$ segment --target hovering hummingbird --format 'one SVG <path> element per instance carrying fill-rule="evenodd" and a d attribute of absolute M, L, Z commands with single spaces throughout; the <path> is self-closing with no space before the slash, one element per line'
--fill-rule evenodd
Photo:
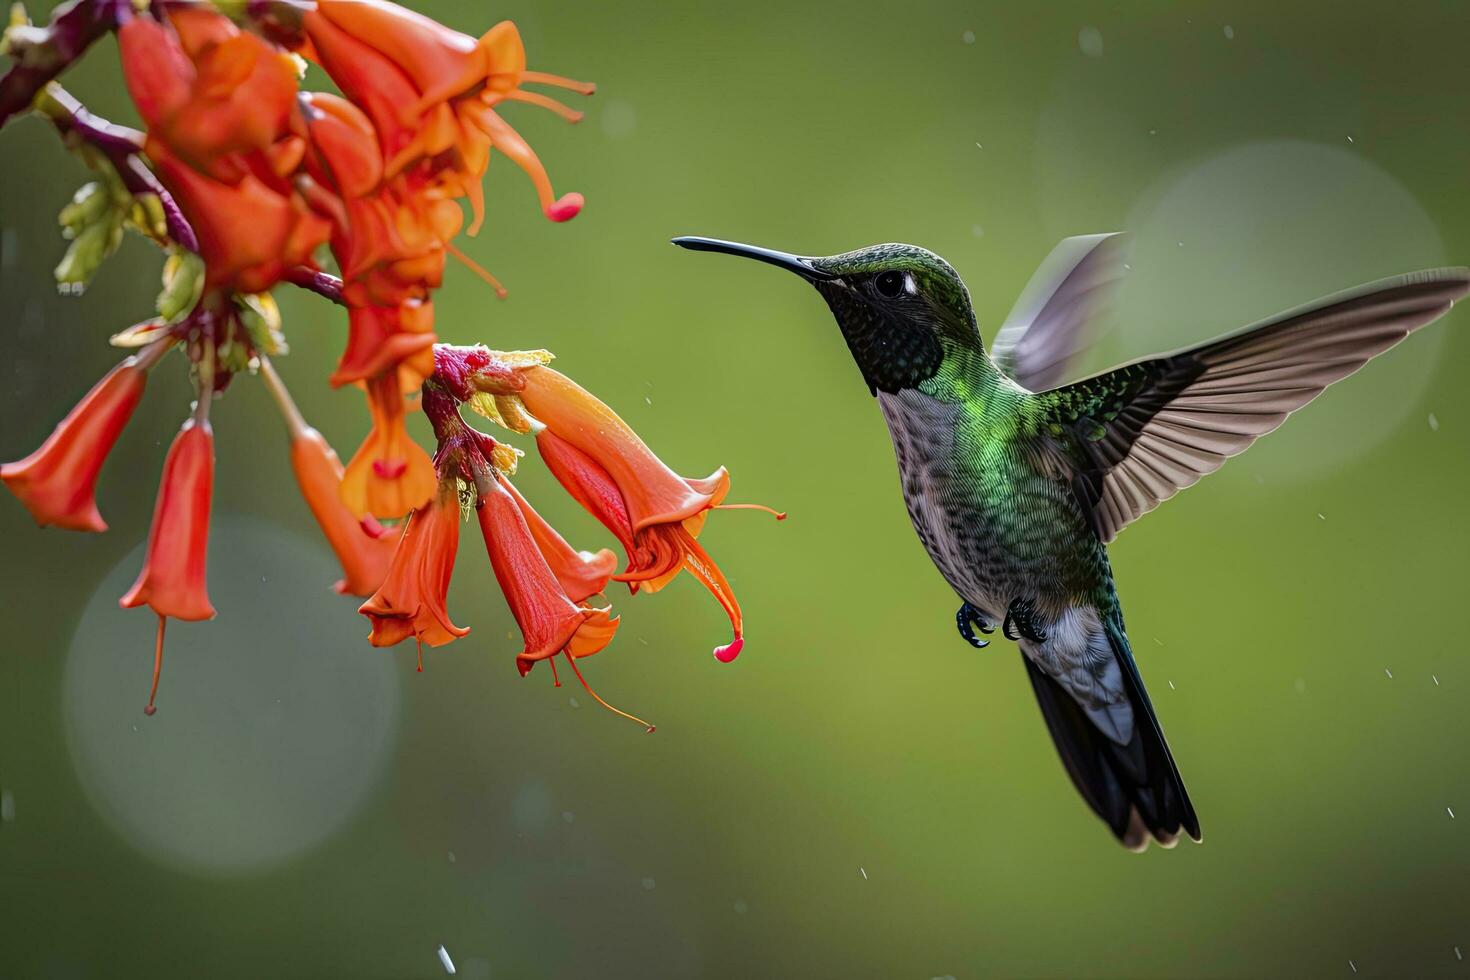
<path fill-rule="evenodd" d="M 1086 343 L 1102 298 L 1121 265 L 1119 235 L 1065 239 L 1042 266 L 986 350 L 964 282 L 946 260 L 916 245 L 882 244 L 828 257 L 806 257 L 711 238 L 675 238 L 685 248 L 745 256 L 789 270 L 812 284 L 827 302 L 891 433 L 909 516 L 927 552 L 962 602 L 955 617 L 959 634 L 976 648 L 998 627 L 1020 646 L 1027 673 L 1064 766 L 1082 797 L 1127 848 L 1143 851 L 1151 838 L 1167 848 L 1183 833 L 1201 841 L 1200 825 L 1133 659 L 1106 547 L 1125 526 L 1242 451 L 1319 393 L 1444 313 L 1470 289 L 1470 268 L 1422 271 L 1367 284 L 1179 352 L 1146 358 L 1079 381 L 1063 383 L 1066 370 Z"/>

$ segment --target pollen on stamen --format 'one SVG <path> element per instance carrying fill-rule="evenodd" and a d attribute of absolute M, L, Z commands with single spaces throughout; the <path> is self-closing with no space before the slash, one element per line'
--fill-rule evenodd
<path fill-rule="evenodd" d="M 743 648 L 744 642 L 743 636 L 736 636 L 731 643 L 715 648 L 713 652 L 714 658 L 723 663 L 731 663 L 739 656 Z"/>
<path fill-rule="evenodd" d="M 572 192 L 564 195 L 556 201 L 546 207 L 544 213 L 549 220 L 560 223 L 571 219 L 579 213 L 585 204 L 585 199 L 581 193 Z"/>

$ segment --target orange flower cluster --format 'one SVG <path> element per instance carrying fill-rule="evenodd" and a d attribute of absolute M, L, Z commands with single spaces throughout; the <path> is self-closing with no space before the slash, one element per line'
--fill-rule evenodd
<path fill-rule="evenodd" d="M 53 86 L 30 100 L 65 134 L 91 144 L 89 162 L 111 182 L 80 195 L 62 216 L 79 252 L 67 275 L 96 267 L 126 222 L 170 250 L 158 317 L 116 335 L 114 343 L 139 348 L 96 386 L 33 455 L 0 468 L 0 479 L 43 526 L 105 531 L 94 493 L 102 463 L 142 397 L 148 372 L 171 349 L 186 353 L 198 398 L 165 460 L 144 567 L 121 605 L 150 607 L 158 616 L 151 714 L 158 685 L 167 619 L 202 620 L 216 615 L 206 585 L 207 540 L 215 469 L 210 405 L 242 371 L 261 376 L 285 419 L 297 485 L 344 570 L 337 591 L 362 596 L 375 647 L 411 639 L 436 648 L 469 634 L 449 617 L 448 600 L 462 517 L 477 516 L 491 567 L 525 640 L 515 660 L 522 675 L 560 654 L 585 686 L 577 661 L 607 648 L 619 626 L 608 604 L 593 604 L 612 580 L 655 593 L 685 569 L 710 591 L 729 616 L 733 637 L 714 654 L 728 663 L 744 645 L 741 610 L 726 578 L 697 540 L 710 511 L 728 507 L 729 474 L 687 480 L 666 467 L 611 409 L 551 367 L 546 352 L 512 354 L 435 344 L 433 297 L 452 255 L 504 290 L 453 245 L 460 232 L 475 233 L 483 219 L 483 182 L 492 151 L 505 155 L 530 177 L 547 219 L 566 222 L 584 206 L 581 194 L 557 196 L 536 154 L 499 113 L 510 102 L 528 103 L 575 122 L 581 114 L 523 84 L 542 84 L 591 95 L 593 85 L 528 70 L 520 35 L 509 21 L 474 39 L 385 0 L 231 3 L 232 20 L 208 3 L 75 1 L 99 4 L 86 24 L 109 24 L 117 33 L 124 78 L 147 133 L 113 128 Z M 271 289 L 283 281 L 314 288 L 347 308 L 348 338 L 331 383 L 361 386 L 367 397 L 372 429 L 347 465 L 302 417 L 271 362 L 286 350 Z M 465 423 L 464 406 L 514 433 L 534 436 L 541 456 L 563 487 L 609 531 L 627 554 L 622 572 L 612 550 L 575 550 L 509 482 L 520 453 Z M 409 407 L 422 407 L 438 442 L 432 459 L 406 430 Z M 342 93 L 302 92 L 299 83 L 304 62 L 318 65 Z M 316 265 L 322 247 L 329 249 L 341 276 L 331 277 Z M 86 48 L 58 35 L 69 58 Z"/>
<path fill-rule="evenodd" d="M 523 676 L 538 662 L 561 654 L 586 686 L 575 661 L 605 649 L 619 627 L 609 608 L 589 604 L 614 579 L 628 583 L 631 591 L 658 591 L 685 568 L 710 591 L 730 617 L 734 639 L 714 651 L 717 659 L 730 663 L 744 644 L 740 607 L 723 573 L 696 540 L 711 509 L 750 506 L 723 504 L 730 480 L 724 468 L 702 481 L 682 478 L 669 469 L 613 410 L 549 366 L 546 353 L 504 354 L 483 349 L 435 345 L 436 370 L 423 390 L 423 408 L 438 437 L 437 493 L 411 515 L 383 585 L 359 610 L 372 621 L 371 643 L 388 647 L 412 636 L 421 645 L 443 646 L 469 632 L 453 625 L 447 610 L 447 593 L 458 544 L 458 516 L 462 507 L 476 512 L 495 576 L 525 639 L 516 662 Z M 517 457 L 491 437 L 469 426 L 459 411 L 464 404 L 513 432 L 534 433 L 542 458 L 569 493 L 619 540 L 627 555 L 627 569 L 618 575 L 614 553 L 577 551 L 536 511 L 507 479 Z"/>

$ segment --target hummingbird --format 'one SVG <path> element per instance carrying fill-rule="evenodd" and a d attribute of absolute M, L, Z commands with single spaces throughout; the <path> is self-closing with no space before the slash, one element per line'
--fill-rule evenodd
<path fill-rule="evenodd" d="M 965 284 L 950 263 L 925 248 L 892 242 L 818 258 L 699 236 L 673 239 L 683 248 L 742 256 L 789 270 L 812 285 L 826 302 L 891 435 L 908 515 L 922 544 L 960 602 L 955 621 L 961 638 L 980 649 L 997 627 L 1019 646 L 1026 673 L 1063 765 L 1082 798 L 1124 846 L 1140 852 L 1152 841 L 1171 848 L 1182 835 L 1201 841 L 1200 824 L 1143 683 L 1126 631 L 1107 548 L 1123 528 L 1244 450 L 1325 389 L 1442 315 L 1470 289 L 1470 268 L 1420 271 L 1359 286 L 1186 349 L 1138 360 L 1077 381 L 1065 375 L 1095 328 L 1102 299 L 1120 276 L 1121 236 L 1095 235 L 1066 239 L 1052 252 L 986 347 Z"/>

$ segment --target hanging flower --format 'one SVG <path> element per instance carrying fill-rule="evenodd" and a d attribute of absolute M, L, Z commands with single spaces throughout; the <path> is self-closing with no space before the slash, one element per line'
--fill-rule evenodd
<path fill-rule="evenodd" d="M 397 518 L 426 503 L 433 493 L 436 481 L 433 465 L 427 453 L 408 435 L 405 425 L 405 403 L 397 373 L 392 371 L 374 378 L 368 385 L 368 399 L 372 422 L 371 431 L 346 468 L 341 487 L 341 497 L 354 514 L 361 517 Z"/>
<path fill-rule="evenodd" d="M 379 586 L 385 577 L 394 547 L 394 537 L 376 521 L 368 519 L 358 520 L 340 498 L 344 470 L 335 452 L 316 429 L 306 428 L 293 436 L 291 442 L 291 464 L 301 492 L 343 569 L 344 577 L 333 586 L 338 593 L 365 596 L 371 595 Z"/>
<path fill-rule="evenodd" d="M 124 609 L 148 604 L 159 617 L 153 683 L 145 713 L 152 715 L 162 663 L 163 637 L 167 617 L 191 621 L 214 619 L 216 612 L 208 597 L 206 583 L 208 532 L 214 468 L 213 436 L 205 409 L 185 423 L 167 455 L 155 508 L 144 566 L 133 586 L 119 601 Z M 208 394 L 201 398 L 201 405 L 207 406 Z"/>
<path fill-rule="evenodd" d="M 729 488 L 728 473 L 722 468 L 703 480 L 680 477 L 659 460 L 616 413 L 565 376 L 543 365 L 525 370 L 524 385 L 516 397 L 544 428 L 536 437 L 539 451 L 558 481 L 624 545 L 629 565 L 617 578 L 635 590 L 657 592 L 685 568 L 699 580 L 728 613 L 734 635 L 732 642 L 715 649 L 715 656 L 726 663 L 736 658 L 743 647 L 743 620 L 739 604 L 723 573 L 696 539 L 710 510 L 731 506 L 722 504 Z M 770 511 L 780 520 L 786 515 Z"/>
<path fill-rule="evenodd" d="M 95 488 L 100 469 L 142 396 L 146 382 L 146 372 L 170 346 L 165 341 L 123 361 L 99 382 L 61 422 L 38 450 L 21 460 L 0 466 L 0 480 L 25 505 L 40 526 L 52 525 L 73 530 L 101 532 L 108 528 L 95 503 Z"/>
<path fill-rule="evenodd" d="M 297 93 L 296 70 L 289 55 L 235 26 L 229 19 L 204 7 L 171 7 L 166 24 L 144 16 L 131 17 L 118 31 L 121 60 L 130 95 L 151 135 L 193 166 L 220 179 L 231 180 L 240 176 L 239 163 L 221 159 L 234 154 L 263 151 L 287 135 Z"/>
<path fill-rule="evenodd" d="M 447 593 L 454 566 L 459 536 L 460 510 L 454 483 L 442 483 L 427 505 L 414 511 L 409 517 L 393 555 L 385 580 L 373 595 L 358 610 L 372 621 L 370 643 L 379 647 L 394 645 L 412 636 L 420 646 L 418 670 L 422 671 L 422 644 L 439 647 L 468 634 L 469 629 L 455 626 L 447 613 Z"/>
<path fill-rule="evenodd" d="M 502 479 L 501 484 L 516 503 L 537 547 L 562 589 L 571 601 L 579 603 L 602 592 L 615 571 L 617 557 L 610 549 L 602 549 L 595 553 L 577 550 L 567 543 L 560 533 L 540 516 L 508 479 Z"/>
<path fill-rule="evenodd" d="M 501 22 L 478 41 L 395 4 L 370 0 L 366 2 L 321 4 L 301 17 L 315 56 L 349 99 L 363 108 L 379 132 L 389 177 L 424 163 L 428 178 L 449 185 L 456 196 L 469 196 L 476 215 L 471 230 L 478 228 L 481 209 L 479 187 L 492 147 L 505 154 L 531 177 L 546 216 L 554 221 L 566 221 L 580 212 L 584 200 L 578 193 L 556 198 L 542 164 L 529 146 L 491 107 L 503 101 L 521 101 L 549 108 L 573 122 L 581 115 L 545 96 L 520 91 L 520 82 L 539 82 L 590 94 L 594 87 L 557 76 L 525 71 L 525 51 L 513 23 Z"/>

